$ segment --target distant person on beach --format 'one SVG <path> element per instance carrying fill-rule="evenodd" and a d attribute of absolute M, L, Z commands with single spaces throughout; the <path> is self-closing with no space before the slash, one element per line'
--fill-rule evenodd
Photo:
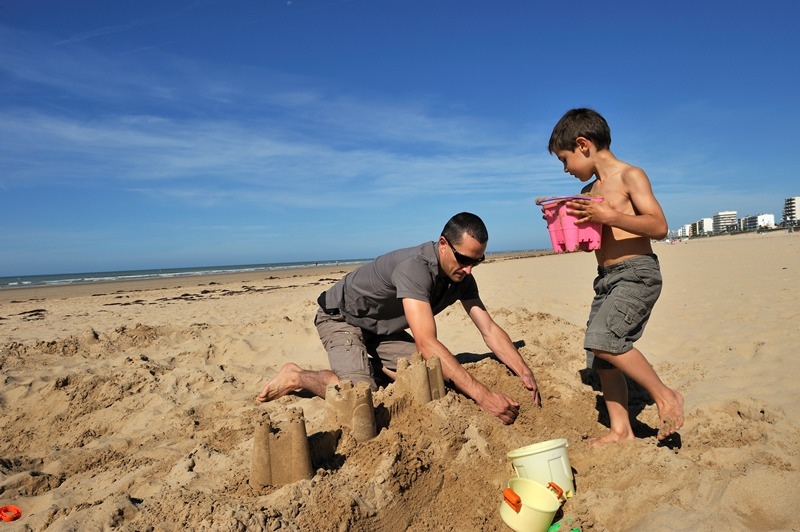
<path fill-rule="evenodd" d="M 488 232 L 482 220 L 476 215 L 464 212 L 454 216 L 447 222 L 438 240 L 387 253 L 349 273 L 319 297 L 315 324 L 329 358 L 331 370 L 312 371 L 303 369 L 293 363 L 286 363 L 276 376 L 267 381 L 256 400 L 266 402 L 300 389 L 325 397 L 327 386 L 345 380 L 366 382 L 376 391 L 375 371 L 380 371 L 394 381 L 398 360 L 419 352 L 426 360 L 436 355 L 440 359 L 444 378 L 476 402 L 478 406 L 508 424 L 515 422 L 520 405 L 502 392 L 491 390 L 468 373 L 448 348 L 438 340 L 435 315 L 459 300 L 481 334 L 488 348 L 519 377 L 523 387 L 528 390 L 534 405 L 541 406 L 541 398 L 534 375 L 505 331 L 492 319 L 481 300 L 472 270 L 484 260 L 488 239 Z"/>
<path fill-rule="evenodd" d="M 661 440 L 676 432 L 684 423 L 683 398 L 680 393 L 666 386 L 643 355 L 633 344 L 641 337 L 652 310 L 661 292 L 662 280 L 657 256 L 653 252 L 650 240 L 665 238 L 668 227 L 662 208 L 654 196 L 649 179 L 643 170 L 617 159 L 610 150 L 611 134 L 606 120 L 593 109 L 570 109 L 555 125 L 547 149 L 562 162 L 565 171 L 585 183 L 594 177 L 593 181 L 582 188 L 582 193 L 603 196 L 603 202 L 579 199 L 567 201 L 567 213 L 578 217 L 577 223 L 594 221 L 603 224 L 601 246 L 595 253 L 598 265 L 598 275 L 594 281 L 594 295 L 584 340 L 588 364 L 598 372 L 610 419 L 610 432 L 604 437 L 590 441 L 593 445 L 634 439 L 628 408 L 626 375 L 643 387 L 656 403 L 660 420 L 657 437 Z"/>

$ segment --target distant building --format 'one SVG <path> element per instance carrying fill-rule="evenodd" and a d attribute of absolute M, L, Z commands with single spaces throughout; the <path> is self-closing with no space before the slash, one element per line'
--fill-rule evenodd
<path fill-rule="evenodd" d="M 785 199 L 783 213 L 783 223 L 788 226 L 791 225 L 793 226 L 798 224 L 800 213 L 800 197 L 791 197 Z"/>
<path fill-rule="evenodd" d="M 723 211 L 713 215 L 713 234 L 720 234 L 730 232 L 734 232 L 738 230 L 737 211 Z"/>
<path fill-rule="evenodd" d="M 686 225 L 681 226 L 681 228 L 676 231 L 675 236 L 677 238 L 688 238 L 692 236 L 691 231 L 692 225 L 688 224 L 684 224 Z"/>
<path fill-rule="evenodd" d="M 714 232 L 713 225 L 713 218 L 703 218 L 691 224 L 691 236 L 706 236 Z"/>
<path fill-rule="evenodd" d="M 760 214 L 758 215 L 753 215 L 744 217 L 739 220 L 739 227 L 741 231 L 755 231 L 765 229 L 775 229 L 775 218 L 773 214 Z"/>

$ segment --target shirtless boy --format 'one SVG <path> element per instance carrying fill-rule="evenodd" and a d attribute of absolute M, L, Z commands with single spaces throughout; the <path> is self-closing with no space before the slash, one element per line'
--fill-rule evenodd
<path fill-rule="evenodd" d="M 599 273 L 594 282 L 595 296 L 592 303 L 584 343 L 590 365 L 598 372 L 610 419 L 610 432 L 602 438 L 591 440 L 592 446 L 635 439 L 629 417 L 626 375 L 645 388 L 656 403 L 660 420 L 657 438 L 661 440 L 676 432 L 684 423 L 683 398 L 680 393 L 664 384 L 641 352 L 632 345 L 640 338 L 661 290 L 662 282 L 658 260 L 651 247 L 650 239 L 660 240 L 666 236 L 668 228 L 664 214 L 652 191 L 649 179 L 643 170 L 617 159 L 610 150 L 610 129 L 605 119 L 594 110 L 582 108 L 568 111 L 555 126 L 547 149 L 563 163 L 564 170 L 584 183 L 595 178 L 582 189 L 582 193 L 603 196 L 603 202 L 579 199 L 567 201 L 567 213 L 579 217 L 578 223 L 593 221 L 603 224 L 601 248 L 595 251 Z"/>

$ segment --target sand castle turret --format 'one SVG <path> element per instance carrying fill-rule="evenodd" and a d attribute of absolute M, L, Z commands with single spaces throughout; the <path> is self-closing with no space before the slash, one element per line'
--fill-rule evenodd
<path fill-rule="evenodd" d="M 268 413 L 264 412 L 257 420 L 254 437 L 250 482 L 252 488 L 259 489 L 269 486 L 280 486 L 312 477 L 312 469 L 303 413 L 301 409 L 290 409 L 288 419 L 279 423 L 273 423 Z"/>
<path fill-rule="evenodd" d="M 436 355 L 425 361 L 420 353 L 414 353 L 409 361 L 404 358 L 398 361 L 396 388 L 398 393 L 411 396 L 417 403 L 424 404 L 436 399 L 442 398 L 446 393 L 440 359 Z"/>
<path fill-rule="evenodd" d="M 350 381 L 341 381 L 340 383 L 328 385 L 326 392 L 326 415 L 329 422 L 341 426 L 349 428 L 355 440 L 360 443 L 374 438 L 377 433 L 376 423 L 371 389 L 367 383 L 361 382 L 354 384 Z"/>

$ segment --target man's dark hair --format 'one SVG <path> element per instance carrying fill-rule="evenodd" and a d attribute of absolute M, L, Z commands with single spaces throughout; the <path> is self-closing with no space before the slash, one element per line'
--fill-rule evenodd
<path fill-rule="evenodd" d="M 488 242 L 488 232 L 484 223 L 477 215 L 467 212 L 463 212 L 453 216 L 446 224 L 441 234 L 452 244 L 456 244 L 460 243 L 465 233 L 476 240 L 481 244 Z"/>
<path fill-rule="evenodd" d="M 553 154 L 559 151 L 574 151 L 577 146 L 576 139 L 581 136 L 592 142 L 598 150 L 610 148 L 611 140 L 610 128 L 604 118 L 594 110 L 586 108 L 578 108 L 567 111 L 554 127 L 548 145 L 548 151 Z"/>

